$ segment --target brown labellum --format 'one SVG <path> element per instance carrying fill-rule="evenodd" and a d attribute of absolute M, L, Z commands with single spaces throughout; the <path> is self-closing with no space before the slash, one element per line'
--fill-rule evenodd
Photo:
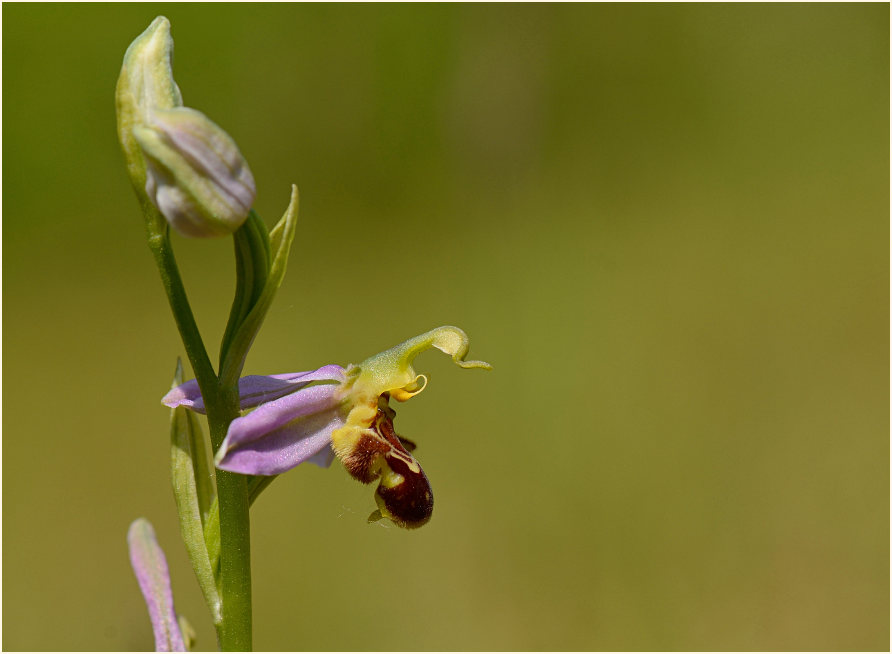
<path fill-rule="evenodd" d="M 398 436 L 394 431 L 393 420 L 395 413 L 386 403 L 386 398 L 382 398 L 375 418 L 370 427 L 362 432 L 349 452 L 342 454 L 341 458 L 348 472 L 356 479 L 363 483 L 369 483 L 380 478 L 380 482 L 376 492 L 376 500 L 379 506 L 381 517 L 387 517 L 399 526 L 407 528 L 418 528 L 430 519 L 433 508 L 433 494 L 428 480 L 420 465 L 409 451 L 415 449 L 415 444 Z"/>
<path fill-rule="evenodd" d="M 433 510 L 433 496 L 430 484 L 422 469 L 417 465 L 417 471 L 412 470 L 406 463 L 402 457 L 395 457 L 388 453 L 385 458 L 391 470 L 401 476 L 403 481 L 389 488 L 382 482 L 376 490 L 376 498 L 387 516 L 398 525 L 405 528 L 415 528 L 420 527 L 429 521 Z"/>

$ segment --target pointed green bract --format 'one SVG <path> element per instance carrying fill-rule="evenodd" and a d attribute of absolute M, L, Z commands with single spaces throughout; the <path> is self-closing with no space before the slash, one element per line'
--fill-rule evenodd
<path fill-rule="evenodd" d="M 231 343 L 239 327 L 261 297 L 266 286 L 270 269 L 270 241 L 266 226 L 256 213 L 252 209 L 246 222 L 234 235 L 236 267 L 236 289 L 230 314 L 221 344 L 220 357 L 221 366 L 225 360 Z"/>
<path fill-rule="evenodd" d="M 283 216 L 277 224 L 269 233 L 270 252 L 273 253 L 266 281 L 260 294 L 250 311 L 237 329 L 222 363 L 220 373 L 220 382 L 224 387 L 236 383 L 242 369 L 247 353 L 257 334 L 276 293 L 284 278 L 291 246 L 296 228 L 299 205 L 299 196 L 297 186 L 293 184 L 290 203 Z"/>
<path fill-rule="evenodd" d="M 206 543 L 206 525 L 212 523 L 219 529 L 219 522 L 214 515 L 211 520 L 211 511 L 217 511 L 215 477 L 214 469 L 211 465 L 207 441 L 195 414 L 182 407 L 171 410 L 171 476 L 180 524 L 181 535 L 198 581 L 215 624 L 219 624 L 222 619 L 222 607 L 217 587 L 217 583 Z M 182 365 L 178 359 L 173 387 L 182 383 Z M 219 533 L 215 538 L 219 543 Z"/>

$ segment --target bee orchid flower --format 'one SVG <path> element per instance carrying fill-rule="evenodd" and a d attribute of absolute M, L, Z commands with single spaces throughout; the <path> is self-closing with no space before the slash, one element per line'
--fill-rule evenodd
<path fill-rule="evenodd" d="M 430 519 L 433 507 L 433 495 L 427 478 L 411 451 L 415 445 L 396 434 L 393 424 L 395 414 L 389 400 L 404 401 L 423 391 L 428 379 L 416 373 L 412 365 L 417 354 L 434 347 L 449 355 L 462 368 L 492 368 L 486 362 L 465 360 L 469 347 L 468 336 L 458 327 L 444 326 L 425 333 L 370 358 L 357 365 L 328 365 L 310 372 L 244 377 L 239 381 L 240 408 L 251 412 L 232 421 L 214 461 L 219 469 L 251 475 L 277 475 L 307 461 L 327 467 L 337 455 L 351 476 L 363 483 L 379 482 L 375 497 L 379 508 L 369 519 L 388 518 L 401 527 L 419 528 Z M 203 414 L 204 406 L 197 383 L 192 380 L 172 390 L 162 401 L 169 407 L 184 406 Z"/>

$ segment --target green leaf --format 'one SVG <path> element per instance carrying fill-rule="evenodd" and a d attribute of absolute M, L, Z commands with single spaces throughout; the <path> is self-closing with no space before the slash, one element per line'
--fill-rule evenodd
<path fill-rule="evenodd" d="M 220 382 L 221 388 L 227 388 L 234 385 L 240 375 L 249 349 L 260 328 L 277 290 L 281 284 L 287 267 L 288 258 L 295 231 L 298 211 L 298 191 L 296 186 L 292 186 L 291 201 L 284 215 L 277 225 L 269 232 L 271 251 L 275 253 L 269 268 L 269 273 L 259 296 L 244 319 L 238 326 L 221 363 Z"/>
<path fill-rule="evenodd" d="M 211 465 L 207 440 L 195 415 L 182 406 L 171 410 L 171 476 L 180 524 L 181 535 L 198 581 L 216 625 L 222 620 L 222 606 L 205 539 L 205 524 L 216 523 L 219 543 L 219 520 L 216 514 L 216 490 L 214 470 Z M 178 360 L 173 386 L 182 384 L 182 363 Z"/>
<path fill-rule="evenodd" d="M 213 573 L 215 579 L 219 584 L 220 578 L 220 553 L 221 547 L 218 499 L 215 497 L 209 518 L 204 528 L 204 537 L 209 561 L 209 565 Z"/>
<path fill-rule="evenodd" d="M 270 265 L 270 241 L 266 226 L 253 209 L 244 224 L 234 233 L 234 242 L 236 265 L 236 290 L 228 322 L 221 343 L 220 360 L 222 364 L 225 360 L 233 339 L 242 323 L 260 298 L 267 283 Z"/>

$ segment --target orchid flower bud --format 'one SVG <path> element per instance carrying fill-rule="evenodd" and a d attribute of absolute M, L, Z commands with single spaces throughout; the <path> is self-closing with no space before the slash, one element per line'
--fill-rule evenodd
<path fill-rule="evenodd" d="M 132 182 L 148 216 L 156 208 L 172 227 L 188 237 L 225 236 L 237 230 L 247 218 L 255 196 L 254 180 L 246 162 L 231 137 L 199 111 L 184 107 L 179 89 L 173 79 L 171 61 L 173 48 L 169 20 L 159 16 L 131 45 L 126 52 L 116 91 L 118 133 Z"/>
<path fill-rule="evenodd" d="M 139 194 L 144 187 L 146 179 L 146 168 L 133 132 L 134 127 L 145 123 L 152 110 L 183 106 L 181 94 L 173 78 L 171 63 L 173 43 L 170 33 L 170 24 L 167 18 L 159 15 L 144 32 L 133 41 L 126 51 L 116 89 L 116 105 L 118 136 L 123 150 L 131 179 Z"/>
<path fill-rule="evenodd" d="M 146 124 L 134 127 L 134 135 L 147 164 L 146 191 L 148 197 L 174 228 L 186 236 L 199 237 L 228 235 L 238 229 L 247 217 L 255 196 L 255 183 L 247 163 L 230 136 L 200 112 L 186 107 L 152 111 Z"/>

